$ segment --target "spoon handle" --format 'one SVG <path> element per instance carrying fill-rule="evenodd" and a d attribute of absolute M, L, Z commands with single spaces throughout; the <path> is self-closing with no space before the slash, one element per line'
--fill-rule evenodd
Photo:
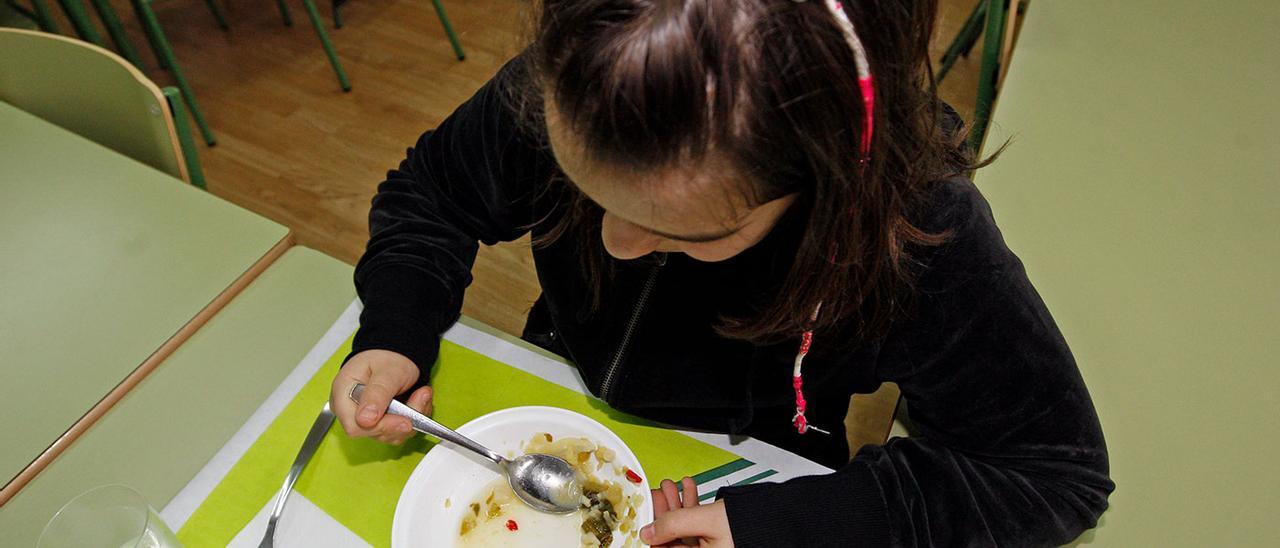
<path fill-rule="evenodd" d="M 505 459 L 482 445 L 437 422 L 405 404 L 393 399 L 386 412 L 390 414 L 401 416 L 409 419 L 414 430 L 448 441 L 473 451 L 491 460 L 501 466 Z M 364 387 L 363 383 L 356 383 L 352 388 L 349 394 L 350 399 L 359 404 Z"/>

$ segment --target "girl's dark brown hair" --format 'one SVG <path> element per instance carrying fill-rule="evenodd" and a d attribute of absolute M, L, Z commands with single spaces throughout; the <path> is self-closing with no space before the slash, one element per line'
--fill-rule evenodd
<path fill-rule="evenodd" d="M 688 165 L 714 154 L 730 161 L 751 184 L 746 196 L 756 205 L 794 192 L 805 227 L 789 272 L 769 304 L 748 317 L 725 317 L 717 329 L 724 336 L 765 344 L 808 330 L 868 338 L 884 333 L 912 283 L 911 247 L 942 243 L 946 234 L 927 234 L 908 221 L 921 205 L 931 183 L 976 168 L 961 135 L 943 131 L 943 107 L 936 95 L 927 51 L 937 4 L 932 0 L 845 0 L 844 6 L 868 52 L 877 87 L 874 133 L 869 164 L 858 165 L 859 122 L 863 116 L 852 53 L 832 15 L 819 0 L 798 3 L 791 0 L 543 0 L 529 57 L 529 81 L 523 84 L 525 110 L 536 120 L 542 100 L 553 101 L 561 119 L 578 137 L 592 161 L 643 169 Z M 609 282 L 612 263 L 600 242 L 601 209 L 567 184 L 572 201 L 566 213 L 535 245 L 570 236 L 583 247 L 584 266 L 598 287 Z M 810 314 L 822 302 L 822 313 L 811 323 Z"/>

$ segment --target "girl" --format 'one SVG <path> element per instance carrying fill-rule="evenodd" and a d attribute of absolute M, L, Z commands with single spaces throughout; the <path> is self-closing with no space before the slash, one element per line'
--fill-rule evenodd
<path fill-rule="evenodd" d="M 681 426 L 756 437 L 837 469 L 832 475 L 720 490 L 720 500 L 700 507 L 688 479 L 683 500 L 669 480 L 654 494 L 658 519 L 641 533 L 650 545 L 695 540 L 709 546 L 996 545 L 1064 544 L 1095 524 L 1112 489 L 1100 424 L 1069 350 L 1014 254 L 1006 247 L 982 196 L 961 174 L 977 166 L 963 148 L 963 130 L 934 93 L 926 51 L 936 7 L 933 1 L 651 0 L 545 0 L 534 43 L 435 130 L 425 134 L 379 188 L 370 215 L 371 239 L 355 274 L 364 309 L 351 356 L 334 383 L 332 402 L 347 434 L 398 443 L 410 435 L 407 421 L 380 413 L 392 397 L 403 394 L 414 408 L 431 411 L 430 373 L 442 332 L 457 319 L 477 246 L 531 235 L 542 294 L 530 314 L 525 336 L 572 360 L 595 395 L 619 410 Z M 851 461 L 842 424 L 850 394 L 872 391 L 884 381 L 899 384 L 919 435 L 862 448 Z M 370 386 L 359 410 L 343 396 L 356 380 Z"/>

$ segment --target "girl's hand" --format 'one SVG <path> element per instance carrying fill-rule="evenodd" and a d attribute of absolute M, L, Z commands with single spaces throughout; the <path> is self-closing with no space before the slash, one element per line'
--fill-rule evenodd
<path fill-rule="evenodd" d="M 683 494 L 677 490 L 674 482 L 664 479 L 659 488 L 652 491 L 655 521 L 640 530 L 640 539 L 649 545 L 670 547 L 679 546 L 700 546 L 706 548 L 732 548 L 733 542 L 723 501 L 718 501 L 705 505 L 699 505 L 696 483 L 689 476 L 682 479 Z"/>
<path fill-rule="evenodd" d="M 418 379 L 419 371 L 412 361 L 399 353 L 383 350 L 368 350 L 356 354 L 341 368 L 332 385 L 330 399 L 331 408 L 345 431 L 350 437 L 370 437 L 389 444 L 400 445 L 413 434 L 410 421 L 402 417 L 384 414 L 393 398 L 410 388 Z M 429 387 L 422 387 L 410 394 L 407 405 L 429 416 L 432 411 L 433 390 Z M 358 382 L 366 385 L 362 395 L 362 403 L 358 405 L 349 398 L 350 389 Z"/>

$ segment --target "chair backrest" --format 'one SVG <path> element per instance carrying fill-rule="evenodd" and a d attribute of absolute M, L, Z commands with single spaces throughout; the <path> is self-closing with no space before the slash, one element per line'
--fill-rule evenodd
<path fill-rule="evenodd" d="M 135 67 L 112 52 L 91 44 L 57 35 L 28 30 L 0 28 L 0 100 L 185 181 L 191 182 L 174 125 L 172 110 L 161 90 Z"/>

